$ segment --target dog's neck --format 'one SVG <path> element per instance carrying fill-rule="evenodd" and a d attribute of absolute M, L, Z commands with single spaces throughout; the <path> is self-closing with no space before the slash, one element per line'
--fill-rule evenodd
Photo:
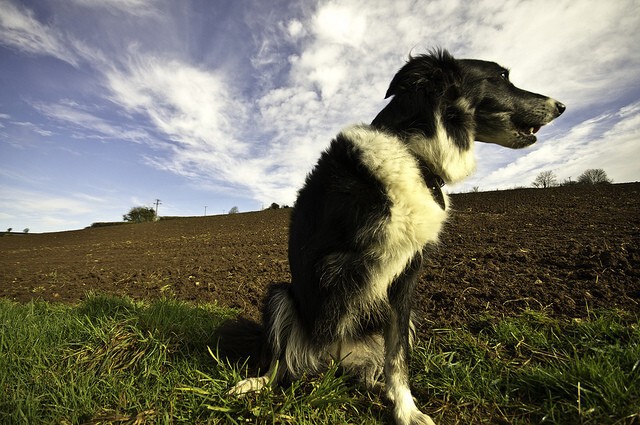
<path fill-rule="evenodd" d="M 475 160 L 473 139 L 471 135 L 468 149 L 461 149 L 453 143 L 444 130 L 440 130 L 436 132 L 435 137 L 427 138 L 418 133 L 411 134 L 404 139 L 409 149 L 415 157 L 427 164 L 432 173 L 440 177 L 445 183 L 449 184 L 458 182 L 462 180 L 472 173 L 475 168 Z"/>
<path fill-rule="evenodd" d="M 423 179 L 425 183 L 432 193 L 434 198 L 440 207 L 444 210 L 446 209 L 444 197 L 442 190 L 442 188 L 445 184 L 445 181 L 438 175 L 433 172 L 428 165 L 424 160 L 416 156 L 420 171 L 422 175 Z"/>

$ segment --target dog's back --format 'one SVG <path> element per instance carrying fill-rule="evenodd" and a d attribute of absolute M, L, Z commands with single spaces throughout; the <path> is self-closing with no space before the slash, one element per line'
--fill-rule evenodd
<path fill-rule="evenodd" d="M 364 333 L 382 330 L 382 323 L 388 320 L 387 290 L 393 281 L 428 242 L 435 242 L 442 222 L 445 218 L 445 211 L 435 202 L 431 193 L 425 185 L 416 160 L 403 142 L 393 135 L 370 126 L 353 126 L 340 133 L 323 155 L 301 190 L 292 214 L 289 244 L 289 256 L 292 278 L 291 293 L 306 331 L 319 346 L 329 345 L 341 338 L 358 338 Z"/>

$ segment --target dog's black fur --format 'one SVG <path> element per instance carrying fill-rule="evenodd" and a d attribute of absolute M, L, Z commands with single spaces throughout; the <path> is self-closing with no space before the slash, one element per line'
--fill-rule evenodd
<path fill-rule="evenodd" d="M 267 371 L 261 378 L 250 378 L 237 384 L 230 392 L 237 394 L 259 389 L 272 379 L 279 383 L 323 370 L 334 359 L 369 386 L 385 386 L 388 397 L 394 404 L 394 416 L 397 424 L 432 424 L 431 419 L 416 408 L 409 389 L 408 368 L 413 329 L 411 318 L 412 297 L 422 263 L 423 248 L 436 242 L 439 230 L 446 217 L 446 198 L 434 182 L 453 183 L 466 177 L 474 169 L 473 146 L 475 140 L 516 148 L 527 146 L 536 141 L 535 131 L 561 114 L 566 107 L 553 99 L 516 88 L 508 79 L 508 71 L 495 63 L 476 60 L 457 60 L 444 50 L 411 58 L 392 80 L 386 96 L 392 99 L 370 124 L 347 128 L 332 141 L 300 191 L 291 217 L 289 243 L 291 283 L 274 285 L 269 289 L 264 310 L 262 332 L 254 326 L 251 338 L 262 338 L 260 357 Z M 222 332 L 221 346 L 227 342 Z"/>

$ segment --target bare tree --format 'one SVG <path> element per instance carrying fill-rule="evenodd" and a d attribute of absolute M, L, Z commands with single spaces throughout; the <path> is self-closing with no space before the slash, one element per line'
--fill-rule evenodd
<path fill-rule="evenodd" d="M 584 184 L 612 183 L 612 180 L 608 178 L 606 172 L 602 169 L 588 169 L 578 177 L 578 182 Z"/>
<path fill-rule="evenodd" d="M 540 173 L 532 183 L 534 187 L 541 188 L 546 188 L 550 187 L 557 186 L 557 179 L 553 171 L 544 171 Z"/>

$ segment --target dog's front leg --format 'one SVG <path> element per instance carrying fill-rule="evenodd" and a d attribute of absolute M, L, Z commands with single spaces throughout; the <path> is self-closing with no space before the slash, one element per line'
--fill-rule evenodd
<path fill-rule="evenodd" d="M 394 404 L 394 417 L 398 425 L 435 425 L 431 418 L 419 410 L 415 404 L 409 385 L 408 372 L 408 362 L 409 358 L 408 349 L 408 342 L 402 334 L 405 333 L 398 324 L 398 317 L 393 317 L 392 322 L 386 332 L 385 339 L 386 350 L 385 367 L 385 375 L 387 396 Z M 394 311 L 393 316 L 398 316 Z"/>
<path fill-rule="evenodd" d="M 394 404 L 394 415 L 397 425 L 435 425 L 432 419 L 417 408 L 413 399 L 409 385 L 409 367 L 412 332 L 411 315 L 411 298 L 416 284 L 421 262 L 421 258 L 415 258 L 408 269 L 395 281 L 389 291 L 389 299 L 391 306 L 391 317 L 385 332 L 385 362 L 384 369 L 387 395 Z"/>

